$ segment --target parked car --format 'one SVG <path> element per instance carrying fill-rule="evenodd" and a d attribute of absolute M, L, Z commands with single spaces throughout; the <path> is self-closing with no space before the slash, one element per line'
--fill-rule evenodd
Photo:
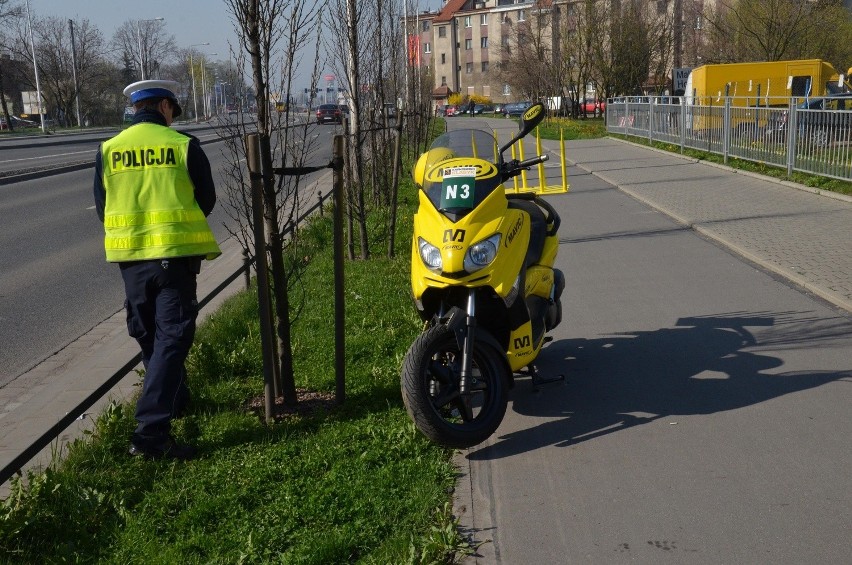
<path fill-rule="evenodd" d="M 821 147 L 837 142 L 846 143 L 852 142 L 852 93 L 843 93 L 828 96 L 809 98 L 798 104 L 796 108 L 797 141 Z M 780 112 L 773 112 L 765 127 L 765 136 L 775 142 L 786 142 L 789 117 L 787 110 Z"/>
<path fill-rule="evenodd" d="M 317 107 L 316 118 L 318 124 L 322 124 L 329 122 L 341 124 L 343 120 L 343 112 L 338 104 L 323 104 Z"/>
<path fill-rule="evenodd" d="M 485 104 L 476 104 L 474 107 L 474 114 L 494 113 L 494 106 Z"/>
<path fill-rule="evenodd" d="M 522 116 L 527 109 L 532 106 L 532 102 L 528 101 L 524 101 L 522 102 L 517 102 L 506 104 L 504 107 L 504 116 L 508 118 L 511 117 L 518 117 Z"/>
<path fill-rule="evenodd" d="M 40 124 L 34 121 L 29 120 L 20 118 L 16 116 L 12 115 L 10 118 L 12 125 L 15 129 L 19 129 L 36 128 L 40 127 Z M 9 129 L 6 121 L 4 117 L 0 115 L 0 130 L 5 130 Z"/>
<path fill-rule="evenodd" d="M 796 119 L 798 136 L 800 140 L 806 140 L 816 146 L 822 147 L 837 142 L 849 143 L 852 132 L 852 92 L 808 99 L 798 105 Z"/>
<path fill-rule="evenodd" d="M 459 111 L 459 107 L 456 105 L 447 105 L 445 108 L 445 116 L 448 117 L 454 116 L 458 115 Z"/>
<path fill-rule="evenodd" d="M 585 112 L 586 114 L 590 114 L 596 116 L 600 115 L 604 112 L 606 103 L 605 101 L 595 100 L 588 100 L 581 103 L 581 112 Z"/>

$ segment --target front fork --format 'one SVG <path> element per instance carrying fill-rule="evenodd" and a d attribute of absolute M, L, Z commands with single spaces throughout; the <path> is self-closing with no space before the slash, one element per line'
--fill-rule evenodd
<path fill-rule="evenodd" d="M 474 289 L 470 289 L 468 295 L 466 317 L 465 323 L 466 329 L 462 345 L 462 364 L 461 368 L 459 390 L 462 395 L 468 393 L 469 384 L 472 374 L 473 356 L 473 352 L 475 340 L 476 322 L 475 311 L 475 293 Z"/>

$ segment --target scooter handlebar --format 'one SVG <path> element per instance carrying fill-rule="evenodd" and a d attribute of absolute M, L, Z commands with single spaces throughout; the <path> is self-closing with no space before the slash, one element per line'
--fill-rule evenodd
<path fill-rule="evenodd" d="M 522 161 L 518 162 L 518 167 L 524 169 L 532 166 L 546 161 L 549 159 L 549 155 L 544 154 Z"/>

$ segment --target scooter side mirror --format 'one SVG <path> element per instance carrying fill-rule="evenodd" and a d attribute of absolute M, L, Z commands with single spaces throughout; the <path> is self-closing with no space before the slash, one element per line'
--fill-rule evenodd
<path fill-rule="evenodd" d="M 412 176 L 415 183 L 418 187 L 422 187 L 425 177 L 425 170 L 428 159 L 428 151 L 420 155 L 412 170 Z"/>
<path fill-rule="evenodd" d="M 530 133 L 542 121 L 545 116 L 544 107 L 543 103 L 538 103 L 529 107 L 522 116 L 519 126 L 520 132 L 519 136 L 522 137 Z"/>
<path fill-rule="evenodd" d="M 537 126 L 541 123 L 545 116 L 544 107 L 543 103 L 536 103 L 527 109 L 522 116 L 519 125 L 519 133 L 503 146 L 499 150 L 501 162 L 503 153 L 516 142 L 528 134 Z"/>

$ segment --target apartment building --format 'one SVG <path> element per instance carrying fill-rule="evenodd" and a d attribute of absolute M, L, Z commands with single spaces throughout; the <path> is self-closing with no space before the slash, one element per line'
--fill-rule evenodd
<path fill-rule="evenodd" d="M 501 82 L 494 70 L 522 44 L 535 43 L 539 49 L 536 56 L 549 61 L 560 60 L 563 39 L 576 32 L 579 20 L 577 13 L 583 9 L 583 0 L 446 0 L 439 11 L 419 14 L 409 20 L 409 48 L 418 52 L 409 54 L 412 64 L 428 69 L 435 82 L 433 97 L 436 104 L 442 103 L 450 93 L 485 95 L 497 102 L 509 102 L 517 99 L 521 94 L 513 93 L 509 85 Z M 675 38 L 672 49 L 676 51 L 670 59 L 669 68 L 695 66 L 703 21 L 701 17 L 705 5 L 717 0 L 638 0 L 645 4 L 649 14 L 682 21 L 681 34 Z M 618 0 L 600 0 L 604 3 Z M 586 95 L 595 95 L 589 90 Z"/>

